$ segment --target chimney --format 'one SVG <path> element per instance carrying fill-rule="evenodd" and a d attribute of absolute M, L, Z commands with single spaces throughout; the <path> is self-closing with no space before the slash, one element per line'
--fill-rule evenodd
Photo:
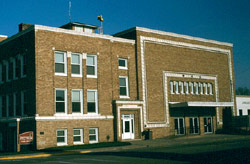
<path fill-rule="evenodd" d="M 2 35 L 0 35 L 0 42 L 8 38 L 6 37 L 8 36 Z"/>
<path fill-rule="evenodd" d="M 32 24 L 22 23 L 20 24 L 19 25 L 19 32 L 20 32 L 27 29 L 32 26 L 34 26 Z"/>

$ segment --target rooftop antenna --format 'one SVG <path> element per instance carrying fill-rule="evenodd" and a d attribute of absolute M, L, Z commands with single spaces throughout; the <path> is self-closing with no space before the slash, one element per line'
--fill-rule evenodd
<path fill-rule="evenodd" d="M 71 0 L 69 0 L 69 22 L 71 22 Z"/>
<path fill-rule="evenodd" d="M 102 26 L 103 19 L 102 15 L 101 15 L 97 17 L 97 21 L 98 19 L 101 23 L 100 32 L 100 34 L 103 34 L 103 24 Z"/>

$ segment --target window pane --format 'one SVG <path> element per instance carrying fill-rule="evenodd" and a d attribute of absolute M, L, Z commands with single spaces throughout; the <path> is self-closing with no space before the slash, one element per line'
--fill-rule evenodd
<path fill-rule="evenodd" d="M 126 63 L 124 59 L 119 59 L 119 66 L 124 67 L 126 67 Z"/>
<path fill-rule="evenodd" d="M 121 86 L 126 86 L 126 79 L 125 78 L 121 78 L 119 79 L 120 85 Z"/>
<path fill-rule="evenodd" d="M 93 102 L 88 102 L 87 106 L 88 110 L 88 112 L 95 112 L 95 102 L 91 103 Z"/>
<path fill-rule="evenodd" d="M 126 87 L 120 87 L 120 95 L 125 95 L 126 97 L 127 94 Z"/>
<path fill-rule="evenodd" d="M 64 91 L 62 90 L 56 90 L 56 101 L 64 101 L 65 100 L 64 97 Z"/>
<path fill-rule="evenodd" d="M 57 131 L 57 136 L 64 136 L 64 130 L 60 130 L 62 131 Z"/>
<path fill-rule="evenodd" d="M 88 91 L 87 94 L 87 102 L 95 102 L 95 91 Z"/>
<path fill-rule="evenodd" d="M 73 64 L 80 64 L 80 56 L 76 54 L 72 54 L 71 58 L 72 57 L 72 59 L 71 59 Z"/>
<path fill-rule="evenodd" d="M 80 142 L 81 141 L 81 137 L 79 136 L 74 136 L 73 139 L 74 137 L 74 142 Z"/>
<path fill-rule="evenodd" d="M 56 112 L 65 112 L 65 103 L 63 102 L 56 102 Z"/>
<path fill-rule="evenodd" d="M 80 135 L 80 130 L 74 130 L 74 135 Z"/>
<path fill-rule="evenodd" d="M 80 102 L 72 102 L 72 112 L 81 112 L 80 107 L 80 105 L 81 107 Z"/>
<path fill-rule="evenodd" d="M 96 134 L 96 130 L 94 129 L 89 129 L 89 134 Z"/>
<path fill-rule="evenodd" d="M 96 136 L 94 134 L 93 136 L 89 136 L 89 141 L 96 141 Z"/>
<path fill-rule="evenodd" d="M 55 63 L 55 72 L 60 73 L 64 73 L 64 64 L 59 63 L 61 64 L 57 63 Z"/>
<path fill-rule="evenodd" d="M 93 66 L 87 66 L 87 75 L 95 75 L 95 67 Z"/>
<path fill-rule="evenodd" d="M 55 63 L 60 63 L 64 62 L 64 53 L 62 53 L 56 52 L 55 55 Z"/>
<path fill-rule="evenodd" d="M 71 65 L 71 72 L 74 74 L 80 74 L 80 65 Z"/>
<path fill-rule="evenodd" d="M 87 56 L 87 65 L 95 65 L 94 56 Z"/>
<path fill-rule="evenodd" d="M 80 102 L 80 91 L 72 91 L 72 101 L 76 101 Z"/>
<path fill-rule="evenodd" d="M 64 137 L 57 137 L 57 142 L 59 143 L 60 142 L 64 143 L 65 141 Z"/>

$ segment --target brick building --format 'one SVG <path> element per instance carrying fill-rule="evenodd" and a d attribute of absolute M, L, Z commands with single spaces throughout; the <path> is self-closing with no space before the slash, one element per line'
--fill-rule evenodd
<path fill-rule="evenodd" d="M 99 27 L 78 23 L 70 23 L 58 28 L 39 25 L 19 24 L 19 33 L 8 38 L 0 36 L 0 138 L 0 151 L 13 151 L 20 150 L 19 139 L 18 135 L 31 130 L 34 135 L 33 146 L 37 149 L 57 146 L 137 139 L 144 139 L 147 130 L 152 131 L 152 137 L 157 138 L 174 135 L 200 135 L 213 133 L 222 126 L 224 109 L 230 109 L 235 114 L 234 76 L 232 52 L 232 44 L 138 27 L 132 28 L 112 36 L 94 33 Z"/>

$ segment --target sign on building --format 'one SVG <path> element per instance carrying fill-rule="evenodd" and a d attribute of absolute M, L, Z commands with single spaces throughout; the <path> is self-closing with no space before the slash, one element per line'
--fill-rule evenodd
<path fill-rule="evenodd" d="M 26 132 L 19 135 L 19 139 L 20 145 L 25 145 L 32 144 L 33 140 L 33 131 L 28 131 L 30 132 Z"/>

